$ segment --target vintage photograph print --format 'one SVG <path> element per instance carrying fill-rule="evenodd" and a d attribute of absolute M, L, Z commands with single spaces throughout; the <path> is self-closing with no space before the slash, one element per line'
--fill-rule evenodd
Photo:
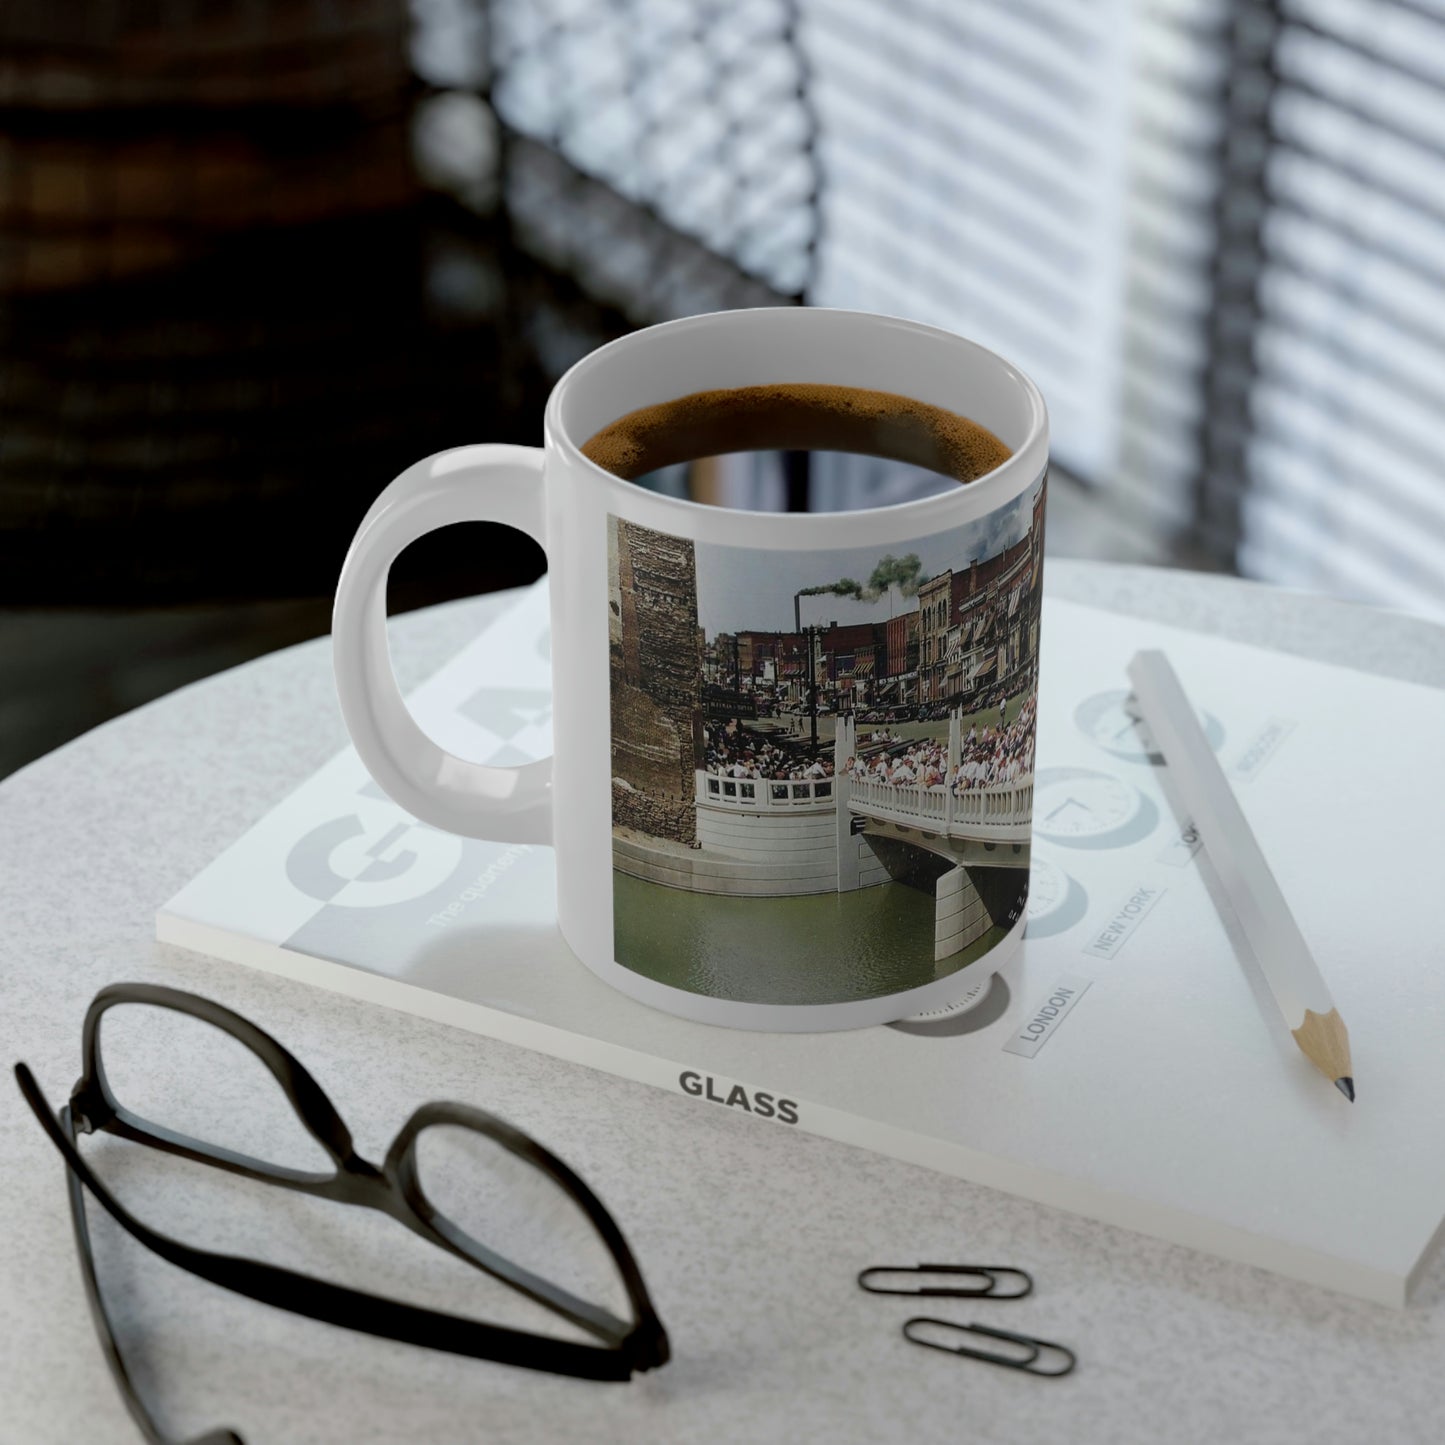
<path fill-rule="evenodd" d="M 1043 548 L 1044 482 L 1013 502 L 966 526 L 899 546 L 794 552 L 717 547 L 609 518 L 609 627 L 615 959 L 642 976 L 702 995 L 749 1003 L 818 1004 L 854 1001 L 919 987 L 969 966 L 998 944 L 1022 915 L 1027 901 Z"/>

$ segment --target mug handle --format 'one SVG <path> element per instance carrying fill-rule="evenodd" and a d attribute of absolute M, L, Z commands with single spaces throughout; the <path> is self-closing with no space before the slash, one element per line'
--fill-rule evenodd
<path fill-rule="evenodd" d="M 514 445 L 479 445 L 442 452 L 410 466 L 381 493 L 365 517 L 347 553 L 338 584 L 333 615 L 334 672 L 343 719 L 364 765 L 387 795 L 420 820 L 454 834 L 502 842 L 547 843 L 552 842 L 552 758 L 514 767 L 483 766 L 454 757 L 428 737 L 406 708 L 391 667 L 387 634 L 386 587 L 390 566 L 405 546 L 437 528 L 464 521 L 493 521 L 519 529 L 546 547 L 542 450 Z"/>

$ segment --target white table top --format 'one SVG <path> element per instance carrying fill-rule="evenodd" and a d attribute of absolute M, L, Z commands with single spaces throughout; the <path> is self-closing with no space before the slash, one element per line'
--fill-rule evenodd
<path fill-rule="evenodd" d="M 79 1072 L 79 1024 L 92 993 L 113 979 L 164 981 L 220 999 L 272 1032 L 317 1074 L 368 1156 L 377 1159 L 414 1106 L 430 1098 L 472 1101 L 536 1134 L 592 1183 L 629 1235 L 673 1342 L 673 1364 L 628 1386 L 595 1385 L 439 1355 L 310 1323 L 185 1277 L 106 1226 L 96 1228 L 103 1282 L 136 1373 L 176 1434 L 230 1423 L 253 1445 L 267 1442 L 888 1440 L 1083 1441 L 1438 1441 L 1445 1428 L 1445 1256 L 1435 1259 L 1405 1313 L 1355 1302 L 795 1131 L 775 1129 L 625 1080 L 154 943 L 154 908 L 345 742 L 323 640 L 235 669 L 118 719 L 47 756 L 0 785 L 0 1007 L 8 1062 L 23 1057 L 57 1105 Z M 128 1442 L 137 1439 L 96 1346 L 74 1260 L 61 1164 L 11 1087 L 0 1104 L 6 1249 L 0 1252 L 0 1442 Z M 1193 574 L 1050 561 L 1049 593 L 1445 688 L 1445 630 L 1418 620 Z M 353 1212 L 208 1176 L 175 1167 L 157 1224 L 218 1249 L 265 1217 L 278 1261 L 361 1284 L 398 1267 L 384 1222 L 335 1221 Z M 1081 1359 L 1075 1375 L 1053 1383 L 907 1346 L 896 1333 L 905 1316 L 919 1312 L 988 1323 L 1072 1344 Z M 927 1260 L 1020 1263 L 1036 1275 L 1036 1294 L 1016 1305 L 874 1299 L 854 1286 L 860 1267 Z M 414 614 L 394 624 L 398 674 L 409 687 L 440 665 L 501 603 L 487 598 Z M 84 1147 L 138 1202 L 150 1186 L 125 1145 L 102 1139 Z"/>

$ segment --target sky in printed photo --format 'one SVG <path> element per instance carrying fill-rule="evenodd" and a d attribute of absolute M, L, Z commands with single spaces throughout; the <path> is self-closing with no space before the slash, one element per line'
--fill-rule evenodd
<path fill-rule="evenodd" d="M 825 585 L 847 577 L 865 584 L 883 555 L 917 553 L 924 575 L 933 576 L 949 568 L 964 569 L 972 558 L 987 559 L 1022 539 L 1028 532 L 1036 489 L 1030 489 L 1015 501 L 969 525 L 902 544 L 798 553 L 746 549 L 698 543 L 696 549 L 699 621 L 710 641 L 718 632 L 757 631 L 792 631 L 794 624 L 794 595 L 800 588 Z M 829 593 L 802 598 L 802 625 L 843 624 L 884 621 L 892 615 L 917 609 L 917 602 L 892 588 L 873 603 Z"/>

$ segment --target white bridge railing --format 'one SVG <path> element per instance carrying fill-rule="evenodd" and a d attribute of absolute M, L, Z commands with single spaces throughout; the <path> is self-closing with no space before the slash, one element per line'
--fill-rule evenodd
<path fill-rule="evenodd" d="M 786 780 L 739 778 L 713 774 L 700 770 L 696 773 L 697 785 L 696 800 L 698 804 L 734 809 L 741 812 L 832 811 L 836 806 L 834 778 Z"/>
<path fill-rule="evenodd" d="M 848 784 L 848 803 L 852 810 L 907 825 L 931 825 L 944 833 L 965 832 L 978 828 L 1008 831 L 1029 826 L 1033 800 L 1033 782 L 1031 777 L 1026 780 L 957 793 L 943 786 L 896 785 L 878 781 L 853 781 Z"/>
<path fill-rule="evenodd" d="M 696 773 L 696 803 L 749 813 L 826 812 L 834 810 L 841 794 L 852 811 L 886 820 L 948 834 L 991 833 L 1004 839 L 1028 832 L 1033 802 L 1033 780 L 1029 779 L 956 794 L 944 786 L 895 785 L 879 781 L 837 780 L 833 778 L 790 780 L 737 778 L 700 771 Z"/>

